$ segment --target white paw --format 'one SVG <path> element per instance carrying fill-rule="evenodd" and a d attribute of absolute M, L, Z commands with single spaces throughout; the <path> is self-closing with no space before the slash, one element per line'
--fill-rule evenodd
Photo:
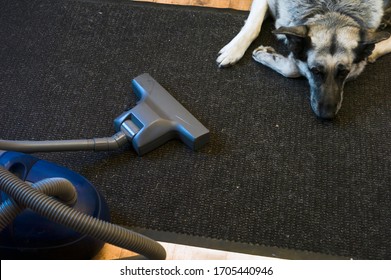
<path fill-rule="evenodd" d="M 230 66 L 234 64 L 242 58 L 247 48 L 247 47 L 242 44 L 236 40 L 233 40 L 223 48 L 220 50 L 219 55 L 216 61 L 220 68 L 221 67 L 226 67 Z"/>
<path fill-rule="evenodd" d="M 277 54 L 274 48 L 267 46 L 260 46 L 254 50 L 252 56 L 254 60 L 260 63 L 268 65 L 274 60 Z"/>
<path fill-rule="evenodd" d="M 300 70 L 297 65 L 295 61 L 289 57 L 285 57 L 282 55 L 277 53 L 274 48 L 261 46 L 254 50 L 252 55 L 254 60 L 264 65 L 269 67 L 279 73 L 286 77 L 291 78 L 296 78 L 301 76 Z"/>

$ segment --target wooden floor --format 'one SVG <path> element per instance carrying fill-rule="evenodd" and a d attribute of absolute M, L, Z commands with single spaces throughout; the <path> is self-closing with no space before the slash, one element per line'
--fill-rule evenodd
<path fill-rule="evenodd" d="M 190 246 L 169 243 L 163 242 L 158 242 L 165 248 L 167 255 L 166 260 L 269 260 L 274 258 L 252 255 L 238 253 L 218 250 L 214 250 L 205 248 Z M 116 247 L 107 243 L 94 259 L 99 260 L 127 259 L 133 257 L 137 257 L 138 255 L 130 251 Z"/>
<path fill-rule="evenodd" d="M 207 259 L 218 260 L 239 259 L 243 260 L 244 259 L 248 260 L 255 259 L 266 259 L 266 258 L 258 256 L 247 255 L 223 251 L 212 250 L 208 249 L 175 244 L 167 243 L 161 243 L 165 248 L 167 252 L 167 259 L 174 260 L 184 260 Z M 218 8 L 227 8 L 239 10 L 249 10 L 252 0 L 135 0 L 133 1 L 146 2 L 151 2 L 163 4 L 198 6 Z M 125 258 L 136 256 L 133 252 L 116 247 L 109 244 L 106 244 L 101 251 L 95 258 L 101 260 Z"/>
<path fill-rule="evenodd" d="M 135 1 L 150 2 L 166 4 L 185 5 L 202 6 L 206 7 L 223 8 L 229 8 L 239 10 L 249 10 L 252 0 L 133 0 Z"/>

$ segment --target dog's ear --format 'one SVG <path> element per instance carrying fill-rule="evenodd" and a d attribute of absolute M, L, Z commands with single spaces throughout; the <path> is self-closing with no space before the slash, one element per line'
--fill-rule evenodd
<path fill-rule="evenodd" d="M 355 51 L 356 55 L 356 57 L 353 63 L 357 63 L 365 59 L 371 55 L 374 49 L 376 44 L 382 41 L 386 40 L 390 37 L 390 33 L 389 33 L 385 31 L 373 32 L 374 31 L 361 30 L 360 35 L 361 39 L 362 38 L 359 42 L 357 47 Z"/>
<path fill-rule="evenodd" d="M 307 50 L 310 44 L 310 39 L 308 35 L 308 27 L 305 25 L 299 25 L 301 26 L 281 27 L 273 31 L 274 34 L 279 35 L 285 35 L 287 39 L 289 49 L 293 54 L 295 58 L 303 61 L 307 61 Z"/>
<path fill-rule="evenodd" d="M 296 37 L 303 38 L 307 37 L 308 31 L 308 27 L 305 25 L 299 25 L 301 26 L 282 27 L 279 28 L 273 31 L 274 34 L 283 34 L 283 35 Z"/>
<path fill-rule="evenodd" d="M 378 43 L 387 39 L 390 37 L 390 33 L 389 33 L 385 31 L 374 32 L 370 31 L 363 31 L 365 32 L 363 38 L 364 36 L 364 40 L 360 42 L 360 43 L 368 45 Z"/>

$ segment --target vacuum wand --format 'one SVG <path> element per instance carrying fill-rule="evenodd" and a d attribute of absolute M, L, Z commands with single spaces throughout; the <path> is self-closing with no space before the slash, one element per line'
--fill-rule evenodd
<path fill-rule="evenodd" d="M 180 139 L 189 147 L 194 150 L 199 149 L 209 141 L 209 131 L 187 110 L 176 100 L 156 81 L 149 74 L 145 73 L 135 78 L 132 82 L 133 90 L 138 98 L 137 105 L 132 109 L 123 113 L 113 121 L 116 132 L 112 137 L 76 140 L 32 141 L 20 141 L 0 140 L 0 150 L 9 150 L 28 153 L 39 152 L 77 151 L 82 150 L 107 151 L 118 149 L 126 143 L 131 142 L 136 152 L 141 156 L 148 152 L 153 150 L 166 142 L 174 138 Z"/>
<path fill-rule="evenodd" d="M 117 133 L 111 137 L 103 138 L 84 139 L 76 140 L 60 140 L 38 141 L 28 141 L 6 140 L 0 140 L 0 150 L 22 152 L 26 153 L 43 152 L 50 152 L 73 151 L 89 150 L 98 151 L 108 151 L 115 150 L 119 148 L 128 142 L 127 138 L 125 134 L 120 132 L 121 133 Z"/>

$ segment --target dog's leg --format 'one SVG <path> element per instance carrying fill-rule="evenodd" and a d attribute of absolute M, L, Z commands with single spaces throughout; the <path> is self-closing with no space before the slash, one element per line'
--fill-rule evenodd
<path fill-rule="evenodd" d="M 259 35 L 262 24 L 266 15 L 268 9 L 268 5 L 267 0 L 253 0 L 248 18 L 240 32 L 223 48 L 220 50 L 219 55 L 216 61 L 218 63 L 219 67 L 223 67 L 231 65 L 235 63 L 241 59 L 247 49 L 255 38 Z"/>
<path fill-rule="evenodd" d="M 277 53 L 272 47 L 267 47 L 261 46 L 253 51 L 253 58 L 258 62 L 269 67 L 279 73 L 286 77 L 291 78 L 297 78 L 302 76 L 298 67 L 291 55 L 287 57 Z"/>
<path fill-rule="evenodd" d="M 374 63 L 378 58 L 391 52 L 391 37 L 386 40 L 380 42 L 375 45 L 375 48 L 370 56 L 369 55 L 368 62 Z"/>

